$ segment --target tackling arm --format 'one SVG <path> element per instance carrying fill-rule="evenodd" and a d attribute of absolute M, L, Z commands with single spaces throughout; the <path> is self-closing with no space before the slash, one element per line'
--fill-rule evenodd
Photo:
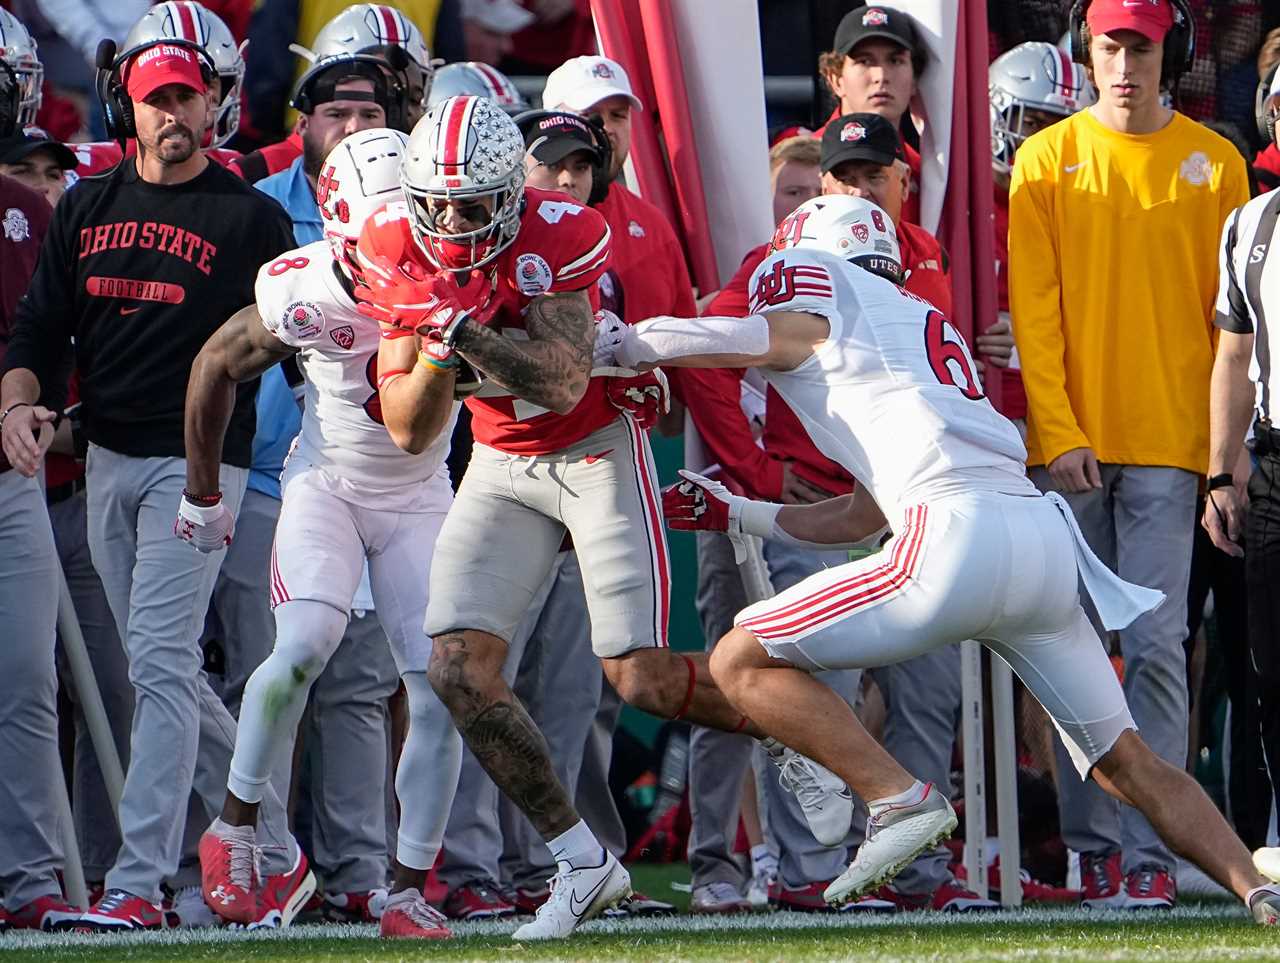
<path fill-rule="evenodd" d="M 249 305 L 238 312 L 218 329 L 204 345 L 192 366 L 186 398 L 184 427 L 188 491 L 201 495 L 211 495 L 219 491 L 219 472 L 224 436 L 234 408 L 236 385 L 259 376 L 274 364 L 295 353 L 296 349 L 285 344 L 265 329 L 255 304 Z"/>
<path fill-rule="evenodd" d="M 586 290 L 539 296 L 530 303 L 524 320 L 530 341 L 518 342 L 505 337 L 498 331 L 477 323 L 461 325 L 454 338 L 453 347 L 492 381 L 521 398 L 560 414 L 569 414 L 587 390 L 592 362 L 592 347 L 595 333 L 593 312 Z"/>
<path fill-rule="evenodd" d="M 660 364 L 680 367 L 711 368 L 734 367 L 765 367 L 781 370 L 794 368 L 812 354 L 814 346 L 829 337 L 830 325 L 826 318 L 808 312 L 776 311 L 766 315 L 754 314 L 744 318 L 708 316 L 688 318 L 658 317 L 608 332 L 601 330 L 600 335 L 613 341 L 614 364 L 642 371 Z M 597 364 L 601 363 L 600 352 L 608 344 L 597 344 Z"/>
<path fill-rule="evenodd" d="M 384 337 L 380 341 L 378 355 L 378 393 L 384 423 L 396 446 L 411 454 L 419 454 L 432 444 L 443 429 L 451 413 L 457 366 L 436 362 L 422 355 L 417 336 Z"/>

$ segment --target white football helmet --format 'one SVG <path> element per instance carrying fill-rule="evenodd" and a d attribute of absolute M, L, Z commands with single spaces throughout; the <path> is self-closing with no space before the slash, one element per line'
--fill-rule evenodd
<path fill-rule="evenodd" d="M 18 120 L 18 129 L 33 125 L 41 103 L 41 87 L 43 79 L 43 68 L 38 56 L 37 43 L 23 24 L 7 10 L 0 8 L 0 57 L 14 73 L 18 82 L 20 93 Z"/>
<path fill-rule="evenodd" d="M 804 202 L 779 224 L 770 245 L 770 252 L 799 247 L 822 250 L 897 283 L 902 283 L 901 255 L 895 228 L 888 214 L 870 200 L 850 195 L 823 195 Z"/>
<path fill-rule="evenodd" d="M 364 53 L 391 46 L 400 46 L 421 72 L 423 86 L 421 104 L 423 111 L 427 108 L 437 61 L 433 59 L 421 31 L 403 12 L 390 5 L 370 3 L 358 3 L 345 8 L 320 29 L 309 49 L 294 45 L 290 48 L 314 63 L 331 57 Z"/>
<path fill-rule="evenodd" d="M 401 132 L 388 128 L 371 128 L 350 135 L 338 143 L 323 160 L 316 186 L 316 198 L 323 224 L 323 233 L 339 266 L 353 281 L 361 279 L 356 250 L 362 228 L 368 217 L 385 204 L 400 198 L 400 167 L 405 155 L 408 138 Z"/>
<path fill-rule="evenodd" d="M 1083 66 L 1072 62 L 1069 54 L 1047 42 L 1025 42 L 999 56 L 989 67 L 989 87 L 993 167 L 1006 174 L 1011 170 L 1014 154 L 1026 135 L 1023 131 L 1024 112 L 1029 109 L 1041 110 L 1064 117 L 1092 104 L 1097 98 Z"/>
<path fill-rule="evenodd" d="M 415 238 L 430 262 L 446 270 L 462 271 L 487 265 L 514 241 L 519 228 L 524 182 L 524 141 L 514 121 L 489 100 L 472 96 L 457 96 L 435 104 L 417 124 L 409 138 L 406 156 L 401 169 L 401 181 Z M 437 228 L 448 201 L 479 201 L 491 197 L 491 211 L 483 227 L 463 234 L 447 234 Z"/>
<path fill-rule="evenodd" d="M 446 65 L 436 72 L 428 102 L 431 106 L 452 96 L 469 95 L 487 98 L 495 103 L 510 115 L 514 116 L 529 109 L 529 104 L 509 78 L 500 70 L 481 62 L 459 62 Z"/>
<path fill-rule="evenodd" d="M 224 20 L 195 0 L 168 0 L 150 8 L 129 31 L 117 60 L 120 64 L 141 49 L 163 41 L 183 43 L 203 52 L 208 63 L 220 79 L 220 100 L 216 108 L 211 133 L 211 146 L 219 147 L 231 139 L 239 128 L 240 114 L 240 94 L 245 72 L 245 62 L 242 55 L 248 40 L 238 46 Z"/>

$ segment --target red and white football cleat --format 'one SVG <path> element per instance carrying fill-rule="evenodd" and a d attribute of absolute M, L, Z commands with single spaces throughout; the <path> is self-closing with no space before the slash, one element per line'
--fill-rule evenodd
<path fill-rule="evenodd" d="M 453 936 L 447 925 L 447 917 L 429 905 L 420 891 L 411 888 L 389 895 L 380 919 L 380 937 L 391 939 L 447 939 Z"/>
<path fill-rule="evenodd" d="M 316 890 L 316 881 L 305 855 L 295 843 L 296 855 L 294 864 L 287 873 L 264 877 L 258 892 L 256 917 L 249 924 L 249 929 L 268 928 L 283 928 L 289 926 Z"/>
<path fill-rule="evenodd" d="M 102 899 L 76 920 L 65 925 L 73 928 L 101 932 L 114 932 L 159 929 L 165 924 L 161 907 L 147 900 L 122 890 L 114 889 L 107 891 Z"/>
<path fill-rule="evenodd" d="M 83 914 L 82 910 L 71 905 L 59 897 L 46 895 L 38 897 L 16 910 L 4 915 L 11 928 L 50 931 L 69 928 L 77 923 Z"/>
<path fill-rule="evenodd" d="M 198 849 L 201 866 L 202 892 L 207 905 L 219 916 L 228 922 L 246 925 L 253 923 L 257 917 L 257 897 L 260 851 L 256 844 L 254 828 L 250 826 L 231 826 L 217 818 L 200 838 Z"/>

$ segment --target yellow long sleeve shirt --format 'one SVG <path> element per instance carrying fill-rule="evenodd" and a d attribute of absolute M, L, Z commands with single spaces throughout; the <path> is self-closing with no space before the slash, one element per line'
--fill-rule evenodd
<path fill-rule="evenodd" d="M 1122 134 L 1105 127 L 1086 109 L 1028 138 L 1017 153 L 1009 194 L 1009 290 L 1011 314 L 1028 404 L 1028 464 L 1047 464 L 1068 450 L 1088 446 L 1103 463 L 1172 466 L 1203 474 L 1207 466 L 1209 382 L 1214 350 L 1213 307 L 1218 281 L 1218 243 L 1226 216 L 1249 198 L 1245 162 L 1228 141 L 1179 113 L 1159 132 L 1147 135 Z"/>

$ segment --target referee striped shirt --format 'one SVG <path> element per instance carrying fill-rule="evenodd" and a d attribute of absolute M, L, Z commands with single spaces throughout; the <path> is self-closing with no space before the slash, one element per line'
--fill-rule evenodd
<path fill-rule="evenodd" d="M 1255 409 L 1258 416 L 1270 419 L 1270 401 L 1280 389 L 1280 375 L 1271 357 L 1268 317 L 1280 325 L 1280 250 L 1271 251 L 1272 243 L 1280 216 L 1280 190 L 1256 197 L 1233 212 L 1224 224 L 1220 256 L 1220 277 L 1214 324 L 1223 330 L 1239 334 L 1254 334 L 1254 346 L 1249 375 L 1256 387 Z"/>

